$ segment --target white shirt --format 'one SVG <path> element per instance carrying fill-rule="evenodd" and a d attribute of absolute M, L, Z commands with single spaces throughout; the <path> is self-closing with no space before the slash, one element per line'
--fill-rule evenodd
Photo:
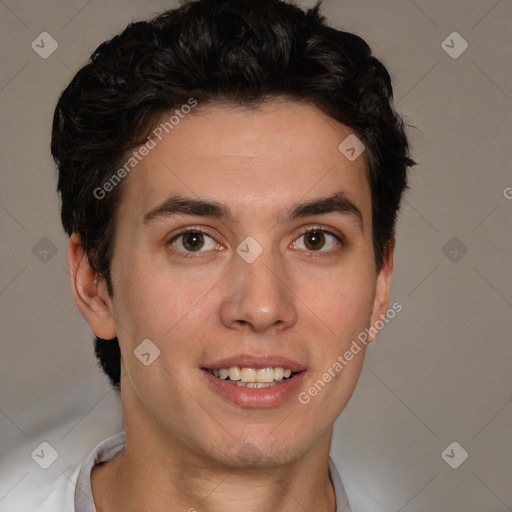
<path fill-rule="evenodd" d="M 26 509 L 26 512 L 97 512 L 93 498 L 90 478 L 92 467 L 97 464 L 111 460 L 125 445 L 125 431 L 101 441 L 89 455 L 83 464 L 76 465 L 70 472 L 64 473 L 51 484 L 41 491 L 40 496 L 44 498 L 35 509 Z M 329 474 L 334 489 L 336 501 L 336 512 L 351 512 L 351 510 L 341 479 L 333 461 L 329 457 Z M 0 501 L 0 512 L 4 510 Z M 5 512 L 9 512 L 6 508 Z"/>

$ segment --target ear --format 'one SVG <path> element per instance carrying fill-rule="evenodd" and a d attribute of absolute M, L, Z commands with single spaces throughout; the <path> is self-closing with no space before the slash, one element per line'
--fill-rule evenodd
<path fill-rule="evenodd" d="M 114 320 L 112 314 L 111 299 L 108 293 L 106 283 L 104 279 L 98 280 L 95 272 L 90 265 L 79 234 L 74 232 L 70 237 L 68 249 L 68 258 L 69 264 L 71 285 L 76 305 L 93 332 L 97 337 L 108 340 L 117 337 Z"/>
<path fill-rule="evenodd" d="M 389 301 L 391 278 L 393 270 L 393 260 L 395 244 L 395 239 L 393 236 L 386 245 L 383 257 L 383 263 L 377 277 L 376 290 L 372 312 L 370 327 L 375 326 L 376 322 L 384 318 L 389 306 Z M 368 340 L 368 342 L 374 341 L 378 334 L 374 334 L 375 329 L 369 328 L 370 334 Z"/>

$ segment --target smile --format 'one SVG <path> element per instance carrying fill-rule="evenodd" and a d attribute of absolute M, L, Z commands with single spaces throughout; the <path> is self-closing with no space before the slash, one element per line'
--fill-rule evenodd
<path fill-rule="evenodd" d="M 278 366 L 274 367 L 266 367 L 258 369 L 247 367 L 232 366 L 228 368 L 222 368 L 214 370 L 208 370 L 209 373 L 222 380 L 230 381 L 240 387 L 257 388 L 262 388 L 276 386 L 277 384 L 292 378 L 297 374 L 290 369 Z"/>

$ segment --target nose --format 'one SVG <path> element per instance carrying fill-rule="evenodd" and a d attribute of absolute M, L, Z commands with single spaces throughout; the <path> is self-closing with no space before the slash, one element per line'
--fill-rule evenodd
<path fill-rule="evenodd" d="M 294 302 L 294 295 L 286 271 L 282 266 L 277 255 L 273 255 L 271 250 L 265 251 L 252 263 L 248 263 L 236 254 L 232 272 L 226 277 L 227 287 L 225 295 L 221 302 L 220 313 L 222 323 L 228 328 L 238 330 L 249 329 L 256 333 L 262 333 L 270 329 L 282 330 L 295 324 L 297 320 L 297 311 Z"/>

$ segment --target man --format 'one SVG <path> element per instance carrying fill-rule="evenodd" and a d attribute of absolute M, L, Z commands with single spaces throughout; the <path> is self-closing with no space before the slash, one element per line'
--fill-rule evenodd
<path fill-rule="evenodd" d="M 54 510 L 97 511 L 298 511 L 338 512 L 351 510 L 341 480 L 329 455 L 334 422 L 350 399 L 363 364 L 365 348 L 388 315 L 396 216 L 411 161 L 401 119 L 393 110 L 390 76 L 360 37 L 325 26 L 318 6 L 306 12 L 278 0 L 201 0 L 189 2 L 149 22 L 131 24 L 123 33 L 100 46 L 62 94 L 53 119 L 52 153 L 58 166 L 63 225 L 68 234 L 71 282 L 76 304 L 96 336 L 100 363 L 120 391 L 125 431 L 99 444 L 71 480 L 54 489 L 44 505 Z"/>

